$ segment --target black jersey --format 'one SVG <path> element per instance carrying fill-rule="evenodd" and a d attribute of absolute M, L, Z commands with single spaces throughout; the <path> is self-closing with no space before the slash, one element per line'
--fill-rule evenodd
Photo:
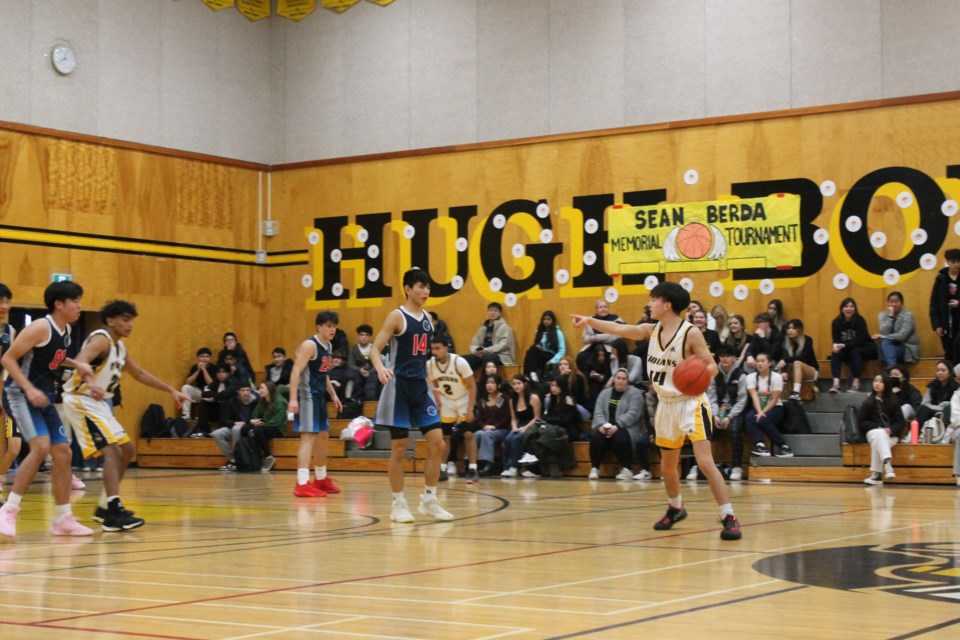
<path fill-rule="evenodd" d="M 399 310 L 404 320 L 404 330 L 391 338 L 388 366 L 392 369 L 397 377 L 426 379 L 426 363 L 431 358 L 430 347 L 430 342 L 433 335 L 433 326 L 429 315 L 421 310 L 421 318 L 416 318 L 401 307 Z"/>
<path fill-rule="evenodd" d="M 55 384 L 59 369 L 67 357 L 67 349 L 71 343 L 70 326 L 68 325 L 61 330 L 49 315 L 43 319 L 48 323 L 50 334 L 46 342 L 36 346 L 24 355 L 18 363 L 24 375 L 39 390 L 49 394 L 55 393 L 56 388 Z M 17 386 L 11 377 L 6 383 L 10 386 Z"/>

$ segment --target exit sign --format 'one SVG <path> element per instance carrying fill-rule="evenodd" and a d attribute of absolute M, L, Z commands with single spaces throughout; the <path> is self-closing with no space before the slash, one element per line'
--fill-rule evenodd
<path fill-rule="evenodd" d="M 63 274 L 65 273 L 52 273 L 52 283 L 67 281 L 71 281 L 72 277 L 70 273 Z"/>

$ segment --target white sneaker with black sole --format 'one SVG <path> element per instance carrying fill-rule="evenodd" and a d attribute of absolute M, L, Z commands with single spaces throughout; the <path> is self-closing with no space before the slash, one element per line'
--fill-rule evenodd
<path fill-rule="evenodd" d="M 698 479 L 698 472 L 699 470 L 698 465 L 692 465 L 689 471 L 685 477 L 686 480 L 694 481 Z"/>

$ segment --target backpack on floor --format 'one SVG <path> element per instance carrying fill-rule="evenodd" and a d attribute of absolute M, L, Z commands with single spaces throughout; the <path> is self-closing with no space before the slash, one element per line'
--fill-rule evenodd
<path fill-rule="evenodd" d="M 147 408 L 141 420 L 140 427 L 140 437 L 146 439 L 171 437 L 170 431 L 167 427 L 167 423 L 163 406 L 159 404 L 150 404 Z"/>
<path fill-rule="evenodd" d="M 841 421 L 840 434 L 842 444 L 854 444 L 866 442 L 860 431 L 858 423 L 858 407 L 854 405 L 848 405 L 844 410 Z"/>
<path fill-rule="evenodd" d="M 193 428 L 189 426 L 186 420 L 181 417 L 173 417 L 165 419 L 165 430 L 167 435 L 163 437 L 180 438 L 184 438 L 189 436 L 192 432 Z"/>
<path fill-rule="evenodd" d="M 363 408 L 363 401 L 356 398 L 348 398 L 342 402 L 342 408 L 337 417 L 344 419 L 352 419 L 361 416 Z"/>
<path fill-rule="evenodd" d="M 790 400 L 783 403 L 784 409 L 784 419 L 780 428 L 781 432 L 787 434 L 811 434 L 812 432 L 807 415 L 802 402 L 793 400 Z"/>
<path fill-rule="evenodd" d="M 260 471 L 262 462 L 259 448 L 254 438 L 250 437 L 241 437 L 238 441 L 234 449 L 234 461 L 237 472 L 247 472 Z"/>

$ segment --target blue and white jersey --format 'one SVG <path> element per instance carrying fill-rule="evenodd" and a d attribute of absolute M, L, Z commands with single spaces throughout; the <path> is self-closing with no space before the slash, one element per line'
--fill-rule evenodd
<path fill-rule="evenodd" d="M 430 344 L 434 331 L 430 316 L 422 310 L 420 318 L 416 318 L 401 307 L 399 310 L 405 322 L 403 332 L 392 337 L 389 344 L 389 353 L 387 366 L 393 370 L 395 376 L 407 378 L 417 378 L 426 379 L 426 364 L 431 357 Z"/>
<path fill-rule="evenodd" d="M 316 352 L 314 356 L 308 363 L 306 368 L 300 378 L 299 389 L 300 395 L 309 394 L 315 397 L 323 397 L 326 393 L 328 373 L 332 365 L 332 343 L 324 344 L 314 335 L 310 339 L 314 344 Z"/>

